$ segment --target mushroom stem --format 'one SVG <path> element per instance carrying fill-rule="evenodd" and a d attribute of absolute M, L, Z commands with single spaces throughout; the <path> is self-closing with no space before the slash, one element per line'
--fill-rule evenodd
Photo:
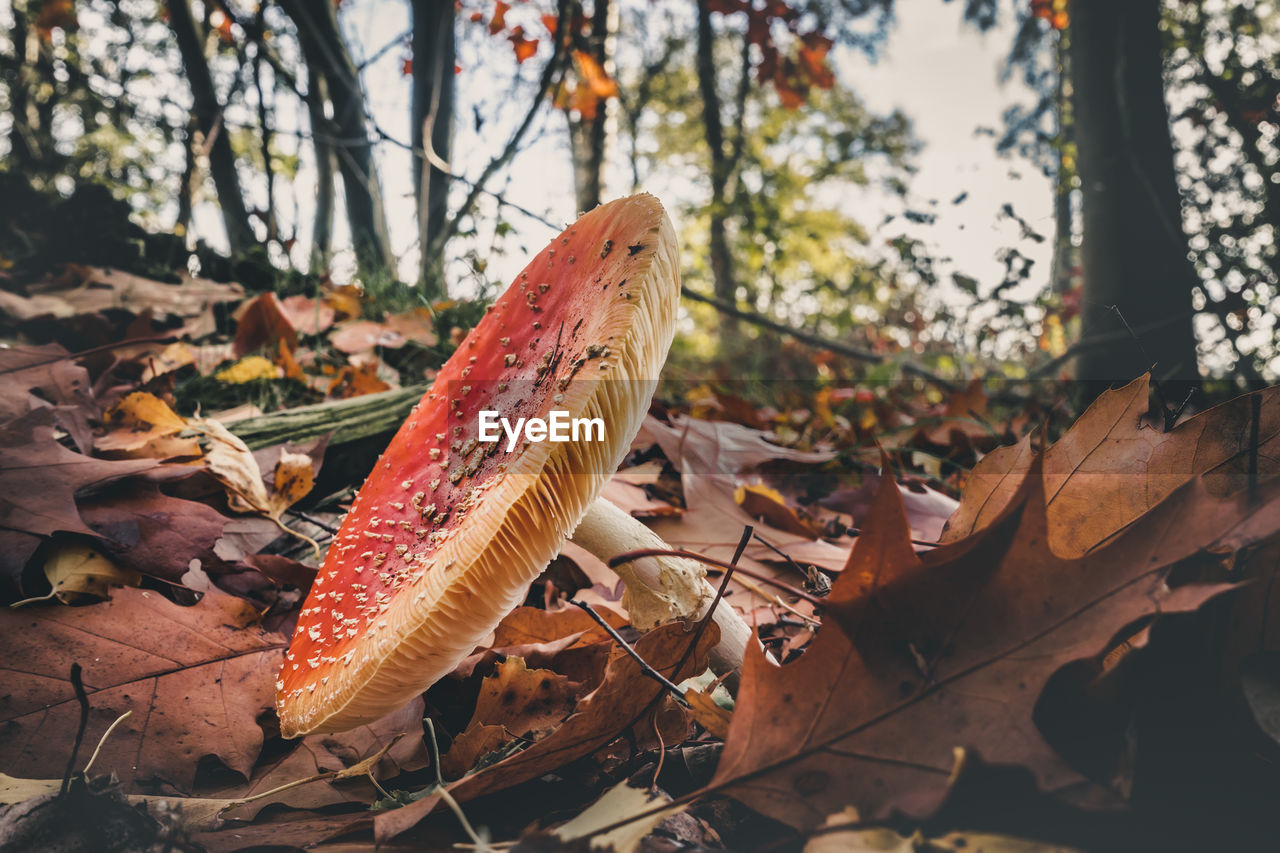
<path fill-rule="evenodd" d="M 640 558 L 615 568 L 626 586 L 622 604 L 630 615 L 634 628 L 645 630 L 676 619 L 696 619 L 704 616 L 714 599 L 715 590 L 706 579 L 703 567 L 694 561 L 682 557 L 663 556 Z M 601 497 L 591 505 L 571 538 L 574 543 L 607 562 L 614 555 L 641 549 L 670 549 L 660 537 L 631 515 Z M 713 668 L 721 672 L 737 672 L 741 668 L 747 643 L 753 638 L 753 631 L 727 601 L 721 601 L 713 613 L 713 620 L 720 629 L 720 643 L 711 653 Z"/>

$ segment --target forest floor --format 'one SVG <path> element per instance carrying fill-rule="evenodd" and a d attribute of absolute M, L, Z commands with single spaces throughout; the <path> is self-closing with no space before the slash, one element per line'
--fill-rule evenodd
<path fill-rule="evenodd" d="M 0 260 L 0 569 L 6 603 L 0 617 L 0 849 L 283 850 L 560 849 L 671 850 L 1206 850 L 1257 845 L 1274 836 L 1280 706 L 1280 626 L 1272 622 L 1280 509 L 1280 390 L 1265 389 L 1187 418 L 1165 411 L 1146 376 L 1105 394 L 1076 419 L 1062 384 L 941 386 L 925 378 L 817 382 L 768 398 L 747 384 L 664 385 L 606 496 L 675 546 L 737 566 L 719 606 L 737 608 L 763 642 L 730 690 L 704 668 L 713 631 L 672 623 L 641 635 L 630 627 L 617 574 L 571 543 L 531 586 L 526 599 L 456 671 L 397 713 L 350 732 L 282 739 L 274 705 L 276 675 L 321 557 L 379 451 L 484 306 L 462 303 L 417 305 L 322 281 L 293 281 L 283 296 L 212 278 L 149 275 L 48 256 Z M 650 668 L 681 682 L 674 693 L 647 675 Z"/>

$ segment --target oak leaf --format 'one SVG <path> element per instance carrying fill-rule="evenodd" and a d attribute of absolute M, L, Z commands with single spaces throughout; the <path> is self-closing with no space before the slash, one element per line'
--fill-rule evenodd
<path fill-rule="evenodd" d="M 733 796 L 766 815 L 809 829 L 848 804 L 874 820 L 893 810 L 925 811 L 945 792 L 955 746 L 974 747 L 988 762 L 1029 766 L 1043 790 L 1054 792 L 1083 781 L 1040 735 L 1033 721 L 1033 709 L 1049 676 L 1070 661 L 1107 653 L 1110 639 L 1123 626 L 1157 613 L 1193 609 L 1224 586 L 1207 584 L 1166 585 L 1168 569 L 1180 561 L 1209 549 L 1229 552 L 1280 532 L 1280 478 L 1263 484 L 1254 503 L 1245 494 L 1215 499 L 1201 478 L 1188 483 L 1110 543 L 1076 560 L 1056 556 L 1048 546 L 1044 485 L 1036 462 L 1008 509 L 986 529 L 959 542 L 917 555 L 908 540 L 908 524 L 898 491 L 886 477 L 867 528 L 829 595 L 828 625 L 796 662 L 778 668 L 754 647 L 747 652 L 739 695 L 724 753 L 710 788 Z"/>
<path fill-rule="evenodd" d="M 203 598 L 192 607 L 179 607 L 152 590 L 123 589 L 108 602 L 88 607 L 0 609 L 0 677 L 6 685 L 0 700 L 0 764 L 15 776 L 39 777 L 64 764 L 79 722 L 80 710 L 67 676 L 72 662 L 80 662 L 91 708 L 87 738 L 92 742 L 126 710 L 133 713 L 104 744 L 95 767 L 116 772 L 127 790 L 164 782 L 183 792 L 192 792 L 200 760 L 211 755 L 247 779 L 259 755 L 264 737 L 257 718 L 274 707 L 274 679 L 288 642 L 285 636 L 261 629 L 254 607 L 215 588 L 197 571 L 186 578 L 188 586 L 203 587 Z"/>
<path fill-rule="evenodd" d="M 153 460 L 112 461 L 94 458 L 68 450 L 53 438 L 53 412 L 48 409 L 37 409 L 0 428 L 0 529 L 6 533 L 0 546 L 0 576 L 8 578 L 14 586 L 19 586 L 22 569 L 42 538 L 59 531 L 95 536 L 95 532 L 87 527 L 76 508 L 76 495 L 96 485 L 155 468 Z"/>
<path fill-rule="evenodd" d="M 1063 556 L 1079 556 L 1120 530 L 1192 478 L 1202 475 L 1209 493 L 1221 496 L 1245 488 L 1251 448 L 1252 400 L 1260 402 L 1256 456 L 1260 478 L 1280 473 L 1280 386 L 1245 395 L 1194 416 L 1165 432 L 1144 419 L 1149 409 L 1150 379 L 1146 374 L 1121 388 L 1106 391 L 1044 455 L 1043 465 L 1051 547 Z M 961 503 L 943 533 L 942 542 L 954 542 L 994 520 L 1008 505 L 1032 464 L 1034 437 L 1028 436 L 1017 444 L 990 452 L 969 474 Z"/>

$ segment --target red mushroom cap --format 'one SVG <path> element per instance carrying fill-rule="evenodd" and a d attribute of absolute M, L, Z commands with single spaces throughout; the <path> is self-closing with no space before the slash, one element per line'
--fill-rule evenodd
<path fill-rule="evenodd" d="M 626 453 L 644 415 L 672 339 L 679 296 L 678 250 L 673 228 L 658 200 L 644 194 L 606 204 L 580 218 L 534 258 L 456 350 L 364 483 L 330 549 L 304 606 L 277 685 L 277 707 L 284 736 L 349 729 L 392 711 L 455 668 L 524 597 L 528 586 L 553 558 Z M 604 440 L 524 443 L 508 454 L 505 434 L 498 443 L 479 442 L 479 413 L 490 409 L 507 418 L 547 418 L 552 410 L 604 420 Z"/>

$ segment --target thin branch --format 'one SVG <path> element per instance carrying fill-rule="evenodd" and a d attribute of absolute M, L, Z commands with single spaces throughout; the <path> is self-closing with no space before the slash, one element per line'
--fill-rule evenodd
<path fill-rule="evenodd" d="M 645 675 L 653 679 L 665 687 L 683 706 L 689 707 L 680 688 L 647 663 L 623 637 L 602 617 L 588 603 L 574 599 L 569 599 L 570 603 L 582 609 L 607 632 L 622 649 L 638 663 Z"/>
<path fill-rule="evenodd" d="M 462 219 L 470 213 L 489 179 L 513 157 L 540 110 L 543 101 L 558 83 L 566 54 L 563 37 L 558 34 L 564 33 L 568 24 L 569 3 L 565 0 L 559 0 L 555 44 L 552 55 L 543 71 L 538 91 L 522 121 L 508 141 L 502 152 L 488 163 L 477 179 L 473 182 L 469 193 L 446 227 L 433 241 L 434 246 L 422 247 L 423 251 L 438 252 L 460 229 Z"/>
<path fill-rule="evenodd" d="M 759 314 L 741 309 L 713 297 L 706 296 L 682 285 L 681 292 L 684 297 L 710 306 L 727 315 L 793 338 L 803 343 L 837 353 L 853 359 L 877 364 L 884 363 L 889 360 L 887 356 L 840 342 L 809 332 L 788 326 Z M 957 390 L 953 382 L 914 362 L 907 361 L 900 364 L 902 370 L 927 380 L 947 390 Z"/>

